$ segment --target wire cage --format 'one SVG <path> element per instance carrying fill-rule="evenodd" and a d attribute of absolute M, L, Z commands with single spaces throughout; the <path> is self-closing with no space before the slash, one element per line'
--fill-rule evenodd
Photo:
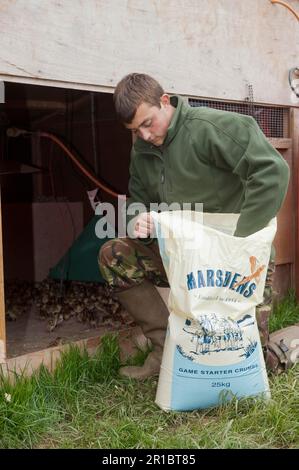
<path fill-rule="evenodd" d="M 235 102 L 218 101 L 205 99 L 189 98 L 188 101 L 189 105 L 193 107 L 209 107 L 221 110 L 233 112 L 253 116 L 264 133 L 269 138 L 285 138 L 289 137 L 289 107 L 281 107 L 269 106 L 254 104 L 256 103 L 250 101 L 241 103 Z"/>

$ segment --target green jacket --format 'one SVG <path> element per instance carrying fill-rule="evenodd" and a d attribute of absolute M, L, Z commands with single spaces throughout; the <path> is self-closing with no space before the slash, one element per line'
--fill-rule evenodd
<path fill-rule="evenodd" d="M 138 138 L 132 148 L 129 187 L 130 197 L 129 202 L 142 202 L 148 209 L 150 203 L 203 203 L 204 212 L 241 213 L 235 233 L 236 236 L 247 236 L 263 228 L 276 215 L 282 204 L 287 190 L 289 178 L 289 167 L 282 157 L 267 140 L 254 119 L 249 116 L 202 107 L 193 108 L 185 104 L 181 97 L 173 96 L 170 103 L 176 107 L 165 141 L 160 148 Z"/>

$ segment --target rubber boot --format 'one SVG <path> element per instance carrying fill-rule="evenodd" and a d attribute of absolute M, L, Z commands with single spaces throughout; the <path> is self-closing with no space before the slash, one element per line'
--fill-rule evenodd
<path fill-rule="evenodd" d="M 124 291 L 116 294 L 117 297 L 126 310 L 131 314 L 135 321 L 141 328 L 145 336 L 151 341 L 153 350 L 149 354 L 144 362 L 143 366 L 127 366 L 120 369 L 119 373 L 124 376 L 136 379 L 141 380 L 154 376 L 159 375 L 164 343 L 165 338 L 169 312 L 163 300 L 154 285 L 145 279 L 141 284 Z"/>

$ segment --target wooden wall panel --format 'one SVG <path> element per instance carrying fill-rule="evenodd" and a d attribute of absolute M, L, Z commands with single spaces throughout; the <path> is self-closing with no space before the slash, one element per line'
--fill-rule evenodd
<path fill-rule="evenodd" d="M 83 210 L 81 202 L 43 202 L 23 203 L 16 203 L 2 204 L 3 224 L 3 238 L 2 243 L 4 251 L 4 272 L 6 282 L 14 279 L 41 282 L 48 276 L 50 267 L 52 269 L 72 245 L 83 229 Z"/>
<path fill-rule="evenodd" d="M 294 226 L 295 246 L 295 254 L 294 277 L 294 286 L 296 290 L 297 299 L 299 300 L 299 219 L 298 215 L 299 199 L 299 107 L 297 108 L 293 108 L 291 114 L 291 133 L 293 145 L 293 155 L 294 187 L 294 207 L 293 216 L 295 227 Z"/>
<path fill-rule="evenodd" d="M 293 273 L 292 264 L 282 264 L 277 266 L 275 271 L 273 287 L 274 291 L 274 299 L 278 301 L 284 297 L 285 297 L 290 287 L 294 285 Z"/>
<path fill-rule="evenodd" d="M 289 165 L 291 172 L 290 181 L 285 201 L 277 216 L 278 230 L 274 241 L 274 245 L 276 250 L 276 264 L 278 265 L 290 263 L 294 263 L 295 257 L 295 230 L 294 207 L 293 180 L 294 176 L 292 171 L 293 165 L 292 149 L 291 147 L 285 150 L 279 150 Z"/>
<path fill-rule="evenodd" d="M 290 68 L 298 65 L 299 45 L 299 28 L 295 17 L 285 8 L 272 4 L 267 0 L 240 1 L 236 0 L 80 0 L 0 0 L 0 76 L 7 81 L 19 76 L 19 81 L 42 80 L 46 84 L 74 87 L 91 87 L 103 86 L 112 89 L 122 76 L 130 72 L 141 71 L 155 75 L 169 92 L 198 96 L 208 96 L 226 99 L 243 100 L 248 94 L 248 84 L 252 84 L 255 101 L 282 104 L 294 104 L 293 96 L 287 82 L 287 73 Z M 288 0 L 297 10 L 298 0 Z"/>
<path fill-rule="evenodd" d="M 4 291 L 4 285 L 3 262 L 3 257 L 2 234 L 2 224 L 1 201 L 1 196 L 0 199 L 0 363 L 5 362 L 6 352 L 6 345 L 5 322 L 5 312 Z"/>

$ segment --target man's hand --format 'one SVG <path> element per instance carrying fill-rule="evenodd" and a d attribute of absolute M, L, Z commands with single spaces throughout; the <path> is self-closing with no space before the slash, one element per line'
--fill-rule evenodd
<path fill-rule="evenodd" d="M 134 236 L 140 238 L 146 238 L 154 234 L 154 223 L 150 213 L 142 213 L 136 217 L 136 221 L 134 229 Z"/>

